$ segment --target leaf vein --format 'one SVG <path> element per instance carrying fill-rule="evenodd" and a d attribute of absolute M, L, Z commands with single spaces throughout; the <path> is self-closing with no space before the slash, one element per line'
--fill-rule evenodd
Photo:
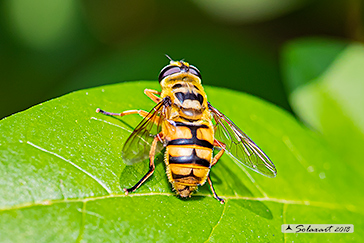
<path fill-rule="evenodd" d="M 90 118 L 90 119 L 106 123 L 110 125 L 115 126 L 124 130 L 130 133 L 132 133 L 132 131 L 128 129 L 123 127 L 107 121 L 93 117 Z"/>
<path fill-rule="evenodd" d="M 223 210 L 221 215 L 219 219 L 215 225 L 212 229 L 210 234 L 206 241 L 205 242 L 205 243 L 209 241 L 212 236 L 213 233 L 216 228 L 220 223 L 223 217 L 223 216 L 225 213 L 227 206 L 228 200 L 225 200 L 225 202 Z"/>
<path fill-rule="evenodd" d="M 85 226 L 86 216 L 86 206 L 87 202 L 83 202 L 83 206 L 81 210 L 77 210 L 80 211 L 82 214 L 81 225 L 79 234 L 76 240 L 77 243 L 80 242 L 81 242 L 82 238 L 83 238 Z"/>
<path fill-rule="evenodd" d="M 29 141 L 26 142 L 26 143 L 33 147 L 38 149 L 42 151 L 55 156 L 68 163 L 76 168 L 85 174 L 93 179 L 110 194 L 112 193 L 111 189 L 106 186 L 102 181 L 93 175 L 82 168 L 71 161 L 65 158 L 58 154 L 47 150 L 37 145 L 36 145 Z"/>
<path fill-rule="evenodd" d="M 175 196 L 175 193 L 134 193 L 129 195 L 121 194 L 113 194 L 102 196 L 85 198 L 61 200 L 46 200 L 38 202 L 26 203 L 16 205 L 12 206 L 7 206 L 0 208 L 0 212 L 9 210 L 27 208 L 34 206 L 48 206 L 53 204 L 62 203 L 86 202 L 91 201 L 95 201 L 107 199 L 120 198 L 136 197 L 151 196 Z M 272 202 L 291 205 L 300 205 L 318 207 L 330 209 L 337 209 L 350 211 L 356 213 L 364 214 L 363 212 L 359 211 L 355 206 L 351 205 L 347 205 L 337 204 L 315 201 L 310 201 L 290 200 L 275 198 L 260 198 L 237 196 L 227 196 L 221 195 L 224 199 L 235 200 L 245 200 L 265 202 Z M 196 196 L 208 197 L 213 198 L 213 196 L 209 194 L 196 194 Z"/>
<path fill-rule="evenodd" d="M 283 224 L 286 224 L 286 214 L 287 206 L 288 206 L 285 202 L 283 205 L 282 214 L 283 220 Z M 285 243 L 287 242 L 287 234 L 285 233 L 283 233 L 283 238 Z"/>

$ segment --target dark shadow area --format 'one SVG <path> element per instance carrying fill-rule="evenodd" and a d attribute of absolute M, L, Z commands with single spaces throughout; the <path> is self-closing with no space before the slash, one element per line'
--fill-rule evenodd
<path fill-rule="evenodd" d="M 234 200 L 229 200 L 229 204 L 230 203 L 234 205 L 235 203 L 238 207 L 242 207 L 261 217 L 271 220 L 272 218 L 273 220 L 273 216 L 271 212 L 267 206 L 262 202 L 258 201 L 241 199 L 238 199 Z"/>
<path fill-rule="evenodd" d="M 230 165 L 227 163 L 226 159 L 222 158 L 211 170 L 210 173 L 212 182 L 215 187 L 219 187 L 224 190 L 224 195 L 232 195 L 232 196 L 237 194 L 241 196 L 245 196 L 250 197 L 254 196 L 253 194 L 240 179 L 236 179 L 239 177 L 234 170 L 242 170 L 235 165 L 236 164 Z M 210 191 L 208 184 L 206 188 Z"/>
<path fill-rule="evenodd" d="M 120 122 L 125 126 L 129 128 L 129 129 L 133 131 L 135 127 L 132 126 L 127 123 L 120 117 L 109 115 L 102 114 L 102 115 L 107 116 L 119 121 Z M 142 121 L 142 118 L 139 120 Z"/>
<path fill-rule="evenodd" d="M 125 188 L 129 188 L 133 186 L 148 172 L 149 168 L 149 160 L 145 160 L 140 162 L 133 165 L 129 165 L 125 166 L 125 167 L 121 173 L 120 178 L 120 185 L 121 189 Z M 146 182 L 141 185 L 141 188 L 145 186 L 149 187 L 153 186 L 162 180 L 165 180 L 167 183 L 167 177 L 165 173 L 164 162 L 163 164 L 164 153 L 160 153 L 155 159 L 155 164 L 156 168 L 153 174 Z"/>
<path fill-rule="evenodd" d="M 183 198 L 176 194 L 176 197 L 182 201 L 200 201 L 206 198 L 205 196 L 201 196 L 192 194 L 191 197 Z"/>
<path fill-rule="evenodd" d="M 242 197 L 249 197 L 254 198 L 253 194 L 244 184 L 241 180 L 237 179 L 238 175 L 234 170 L 236 165 L 231 166 L 222 159 L 211 169 L 210 173 L 212 182 L 216 190 L 218 188 L 217 194 L 224 199 L 224 196 L 234 196 L 237 194 Z M 232 203 L 239 207 L 242 207 L 258 215 L 267 219 L 272 219 L 273 215 L 269 209 L 263 202 L 251 200 L 241 199 L 229 199 L 229 203 Z M 200 193 L 213 195 L 207 182 L 202 187 L 198 188 Z M 198 198 L 203 196 L 196 195 L 194 200 L 202 200 Z M 216 203 L 220 203 L 217 200 Z"/>

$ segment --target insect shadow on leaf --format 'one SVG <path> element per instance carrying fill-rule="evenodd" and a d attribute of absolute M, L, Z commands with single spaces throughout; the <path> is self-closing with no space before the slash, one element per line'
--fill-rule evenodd
<path fill-rule="evenodd" d="M 146 159 L 132 165 L 126 165 L 122 171 L 120 175 L 119 181 L 121 190 L 125 188 L 131 187 L 133 185 L 133 181 L 137 181 L 141 176 L 145 174 L 149 167 L 148 164 L 148 159 Z M 169 185 L 169 184 L 165 175 L 165 169 L 157 169 L 163 166 L 163 153 L 159 153 L 155 158 L 156 166 L 156 170 L 153 177 L 149 179 L 146 183 L 146 188 L 149 188 L 163 181 L 163 184 Z M 116 120 L 121 123 L 125 127 L 129 128 L 130 130 L 134 130 L 134 127 L 126 122 L 121 118 L 110 115 L 106 115 Z M 120 156 L 120 163 L 123 164 L 125 163 L 122 160 L 122 156 Z"/>
<path fill-rule="evenodd" d="M 123 120 L 122 118 L 110 115 L 107 115 L 107 116 L 119 121 L 121 123 L 126 127 L 130 129 L 129 130 L 133 131 L 134 129 L 134 127 Z"/>
<path fill-rule="evenodd" d="M 233 163 L 229 163 L 229 159 L 225 157 L 220 159 L 221 163 L 216 164 L 214 170 L 211 170 L 210 174 L 215 184 L 224 189 L 225 194 L 229 194 L 234 195 L 239 194 L 237 195 L 248 197 L 252 197 L 254 196 L 252 192 L 246 186 L 243 181 L 239 179 L 236 179 L 242 177 L 236 173 L 242 171 L 238 168 L 234 169 L 237 165 Z M 209 187 L 206 187 L 207 192 Z"/>
<path fill-rule="evenodd" d="M 235 200 L 230 200 L 232 207 L 235 203 L 238 207 L 242 207 L 261 217 L 265 218 L 270 220 L 273 219 L 273 215 L 269 208 L 262 202 L 261 201 L 253 200 L 237 199 Z"/>
<path fill-rule="evenodd" d="M 149 167 L 148 160 L 144 160 L 132 165 L 126 165 L 122 171 L 120 177 L 120 185 L 121 189 L 126 188 L 133 186 L 133 183 L 139 179 L 143 175 L 148 171 Z M 169 185 L 167 178 L 165 175 L 165 170 L 163 160 L 163 153 L 160 153 L 155 159 L 156 164 L 156 168 L 153 177 L 149 178 L 145 183 L 145 187 L 142 187 L 141 190 L 152 187 L 159 183 L 163 183 L 163 185 Z M 168 192 L 170 189 L 168 187 Z"/>

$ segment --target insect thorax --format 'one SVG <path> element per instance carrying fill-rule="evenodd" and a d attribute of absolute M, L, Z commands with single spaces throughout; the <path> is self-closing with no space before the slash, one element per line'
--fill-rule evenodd
<path fill-rule="evenodd" d="M 190 121 L 192 120 L 194 121 L 202 119 L 209 119 L 210 114 L 208 110 L 207 103 L 207 97 L 201 84 L 200 79 L 191 75 L 187 74 L 180 74 L 176 77 L 170 78 L 165 79 L 161 84 L 162 88 L 162 98 L 169 96 L 171 100 L 172 106 L 170 109 L 170 118 L 172 119 L 178 116 L 185 118 Z"/>

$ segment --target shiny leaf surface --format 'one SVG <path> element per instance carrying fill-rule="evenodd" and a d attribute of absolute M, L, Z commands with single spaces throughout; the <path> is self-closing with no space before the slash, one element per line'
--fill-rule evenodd
<path fill-rule="evenodd" d="M 364 181 L 358 172 L 339 159 L 336 152 L 325 139 L 306 128 L 288 113 L 277 107 L 247 94 L 220 88 L 205 87 L 210 102 L 239 126 L 271 159 L 276 166 L 278 173 L 275 179 L 265 177 L 237 165 L 226 155 L 212 168 L 211 173 L 216 192 L 227 201 L 223 206 L 213 198 L 207 184 L 189 199 L 181 200 L 175 196 L 166 178 L 162 155 L 158 156 L 154 175 L 135 193 L 125 196 L 121 188 L 133 185 L 147 170 L 147 161 L 127 167 L 120 157 L 122 145 L 141 119 L 138 115 L 119 118 L 109 117 L 95 112 L 97 107 L 112 112 L 118 112 L 128 109 L 150 109 L 154 105 L 143 93 L 144 88 L 159 89 L 157 82 L 132 82 L 78 91 L 36 106 L 0 121 L 0 242 L 129 242 L 143 241 L 184 242 L 189 240 L 193 242 L 221 242 L 225 240 L 251 242 L 260 240 L 264 242 L 293 241 L 319 242 L 326 241 L 363 241 L 363 193 L 360 188 Z M 283 223 L 349 223 L 355 225 L 355 234 L 282 234 L 280 230 Z"/>

